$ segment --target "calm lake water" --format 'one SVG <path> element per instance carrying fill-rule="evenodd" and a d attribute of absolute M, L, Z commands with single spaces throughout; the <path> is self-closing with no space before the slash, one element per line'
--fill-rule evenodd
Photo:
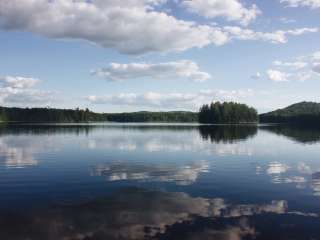
<path fill-rule="evenodd" d="M 287 126 L 224 126 L 172 125 L 115 124 L 105 125 L 20 125 L 0 126 L 0 240 L 52 240 L 179 239 L 185 240 L 206 239 L 225 240 L 258 239 L 272 240 L 289 239 L 320 239 L 320 129 L 295 128 Z"/>

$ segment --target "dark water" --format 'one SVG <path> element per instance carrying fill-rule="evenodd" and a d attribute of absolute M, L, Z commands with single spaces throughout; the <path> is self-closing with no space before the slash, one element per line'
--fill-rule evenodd
<path fill-rule="evenodd" d="M 213 126 L 162 125 L 115 125 L 13 125 L 0 127 L 0 240 L 87 240 L 140 239 L 208 239 L 225 240 L 258 239 L 274 240 L 283 239 L 320 239 L 320 129 L 283 126 Z"/>

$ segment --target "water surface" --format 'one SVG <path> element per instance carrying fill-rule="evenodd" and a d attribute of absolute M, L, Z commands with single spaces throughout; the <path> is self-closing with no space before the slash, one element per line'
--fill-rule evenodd
<path fill-rule="evenodd" d="M 38 240 L 50 239 L 61 240 L 158 239 L 215 239 L 219 240 L 256 239 L 320 239 L 320 129 L 301 128 L 286 126 L 208 126 L 167 124 L 139 124 L 25 125 L 0 126 L 0 239 L 11 240 L 33 239 Z"/>

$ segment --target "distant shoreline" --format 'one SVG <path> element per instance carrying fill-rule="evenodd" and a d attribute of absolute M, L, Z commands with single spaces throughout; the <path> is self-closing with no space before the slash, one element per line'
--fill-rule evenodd
<path fill-rule="evenodd" d="M 219 109 L 226 109 L 225 111 L 230 111 L 230 107 L 234 107 L 237 114 L 245 116 L 247 109 L 252 110 L 252 109 L 243 104 L 231 103 L 217 103 L 220 105 L 204 105 L 207 109 L 204 117 L 200 115 L 203 113 L 201 112 L 182 111 L 161 111 L 157 112 L 145 111 L 135 112 L 113 113 L 97 113 L 93 112 L 88 109 L 65 109 L 43 108 L 16 108 L 0 107 L 0 124 L 81 124 L 104 123 L 115 124 L 124 123 L 147 124 L 173 124 L 180 125 L 184 124 L 189 125 L 246 125 L 277 124 L 320 125 L 320 103 L 308 102 L 303 102 L 291 105 L 286 108 L 273 111 L 255 116 L 241 119 L 236 116 L 232 116 L 231 118 L 227 118 L 223 115 L 228 121 L 222 119 L 217 120 L 209 114 L 220 114 Z M 217 110 L 211 110 L 210 109 L 211 106 L 217 107 Z M 244 120 L 258 120 L 256 121 L 246 121 Z"/>

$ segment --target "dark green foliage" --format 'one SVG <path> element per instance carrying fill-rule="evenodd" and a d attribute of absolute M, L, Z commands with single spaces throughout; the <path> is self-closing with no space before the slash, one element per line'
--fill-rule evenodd
<path fill-rule="evenodd" d="M 7 119 L 6 115 L 5 110 L 4 108 L 0 107 L 0 122 L 5 122 Z"/>
<path fill-rule="evenodd" d="M 294 104 L 288 107 L 260 115 L 260 121 L 266 123 L 287 123 L 302 124 L 306 124 L 319 125 L 320 123 L 320 103 L 308 102 L 302 102 L 300 103 Z"/>
<path fill-rule="evenodd" d="M 270 125 L 265 125 L 260 127 L 260 130 L 261 129 L 272 132 L 278 135 L 285 136 L 293 140 L 298 142 L 307 144 L 318 143 L 320 140 L 320 126 L 305 125 L 299 125 L 299 126 L 291 124 L 274 124 Z"/>
<path fill-rule="evenodd" d="M 182 122 L 180 123 L 189 122 L 198 122 L 198 114 L 193 112 L 174 111 L 172 112 L 141 112 L 125 113 L 121 113 L 105 114 L 106 118 L 108 121 L 117 122 Z"/>
<path fill-rule="evenodd" d="M 68 109 L 37 108 L 6 108 L 0 107 L 0 121 L 17 122 L 62 122 L 66 123 L 77 122 L 110 121 L 117 122 L 198 122 L 198 114 L 191 112 L 145 112 L 123 113 L 96 113 L 92 112 L 88 109 L 83 110 L 78 108 L 74 110 Z"/>
<path fill-rule="evenodd" d="M 216 102 L 209 105 L 204 105 L 200 108 L 199 117 L 199 122 L 202 123 L 211 124 L 234 123 L 252 123 L 258 121 L 258 116 L 257 111 L 253 108 L 246 106 L 248 105 L 231 102 L 226 102 L 222 103 Z"/>
<path fill-rule="evenodd" d="M 256 135 L 258 130 L 257 125 L 229 125 L 225 126 L 217 125 L 202 125 L 200 126 L 199 127 L 199 131 L 203 139 L 208 140 L 215 143 L 223 142 L 226 143 L 231 143 L 243 140 L 245 140 L 250 137 L 252 137 Z"/>
<path fill-rule="evenodd" d="M 103 120 L 103 115 L 92 112 L 87 109 L 83 110 L 79 109 L 74 110 L 66 109 L 37 108 L 0 108 L 0 118 L 2 121 L 19 122 L 82 122 L 95 121 L 99 121 Z"/>

